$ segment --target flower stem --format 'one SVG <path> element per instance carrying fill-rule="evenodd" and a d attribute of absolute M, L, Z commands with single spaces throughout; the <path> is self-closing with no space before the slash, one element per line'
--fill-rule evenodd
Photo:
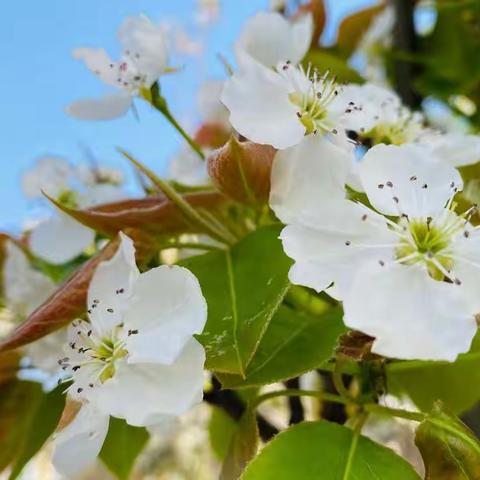
<path fill-rule="evenodd" d="M 233 244 L 237 240 L 228 231 L 221 231 L 214 225 L 200 214 L 171 186 L 166 182 L 160 178 L 152 171 L 138 161 L 131 155 L 123 149 L 118 149 L 118 151 L 151 180 L 155 186 L 159 188 L 172 203 L 178 207 L 185 217 L 194 223 L 213 238 L 227 244 Z"/>
<path fill-rule="evenodd" d="M 424 421 L 426 419 L 426 415 L 422 413 L 418 412 L 414 412 L 398 409 L 391 408 L 376 404 L 364 404 L 363 407 L 364 411 L 371 413 L 383 414 L 386 415 L 403 418 L 409 420 L 420 422 Z"/>
<path fill-rule="evenodd" d="M 187 133 L 181 126 L 169 110 L 167 102 L 164 97 L 160 93 L 158 83 L 155 83 L 150 90 L 142 91 L 142 97 L 154 107 L 158 111 L 164 115 L 164 116 L 184 139 L 202 160 L 205 161 L 205 155 L 201 148 Z"/>

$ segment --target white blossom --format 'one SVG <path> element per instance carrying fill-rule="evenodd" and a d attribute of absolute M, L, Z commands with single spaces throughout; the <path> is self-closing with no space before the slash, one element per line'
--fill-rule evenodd
<path fill-rule="evenodd" d="M 345 325 L 376 337 L 371 351 L 388 357 L 446 360 L 454 360 L 459 353 L 467 351 L 476 330 L 475 315 L 480 309 L 476 286 L 480 278 L 480 232 L 468 222 L 473 209 L 459 215 L 453 211 L 454 196 L 463 186 L 461 178 L 455 169 L 426 154 L 424 147 L 408 144 L 400 146 L 377 145 L 367 152 L 360 166 L 359 173 L 363 188 L 373 209 L 343 198 L 338 193 L 339 176 L 327 169 L 333 160 L 317 159 L 324 164 L 322 183 L 331 183 L 328 187 L 318 188 L 317 169 L 322 168 L 312 160 L 311 166 L 304 162 L 302 191 L 286 197 L 282 203 L 274 199 L 271 204 L 277 214 L 287 225 L 281 235 L 285 252 L 296 261 L 289 274 L 291 282 L 327 292 L 343 300 Z M 279 189 L 274 184 L 285 179 L 277 171 L 287 171 L 293 160 L 286 151 L 276 159 L 272 179 L 274 192 Z"/>
<path fill-rule="evenodd" d="M 274 71 L 255 62 L 248 62 L 226 82 L 221 99 L 230 112 L 230 122 L 237 131 L 252 141 L 262 144 L 269 144 L 279 149 L 287 148 L 300 142 L 305 134 L 317 133 L 322 134 L 328 133 L 337 134 L 338 115 L 341 110 L 334 100 L 339 93 L 339 88 L 335 82 L 328 74 L 319 75 L 316 71 L 312 72 L 288 63 L 279 63 Z"/>
<path fill-rule="evenodd" d="M 145 15 L 127 18 L 118 31 L 118 39 L 124 49 L 120 61 L 113 61 L 103 48 L 78 48 L 73 53 L 75 58 L 83 61 L 88 68 L 105 83 L 119 89 L 118 93 L 108 94 L 98 99 L 87 99 L 78 101 L 70 105 L 67 109 L 67 113 L 75 117 L 85 120 L 107 120 L 124 115 L 131 107 L 133 97 L 141 94 L 142 90 L 149 89 L 167 70 L 168 54 L 164 30 L 161 26 L 155 25 Z"/>
<path fill-rule="evenodd" d="M 249 59 L 253 59 L 267 67 L 274 67 L 280 62 L 288 61 L 295 65 L 301 61 L 309 49 L 313 31 L 313 19 L 311 14 L 304 14 L 298 20 L 290 21 L 278 12 L 260 12 L 248 20 L 235 46 L 235 51 L 241 66 Z"/>
<path fill-rule="evenodd" d="M 67 391 L 72 398 L 83 403 L 82 412 L 86 407 L 91 422 L 80 420 L 71 427 L 76 435 L 80 428 L 82 436 L 88 429 L 96 440 L 104 433 L 105 418 L 109 415 L 125 419 L 130 425 L 149 426 L 163 421 L 165 417 L 181 415 L 202 399 L 204 350 L 192 336 L 202 332 L 206 320 L 207 308 L 197 280 L 188 270 L 177 266 L 161 266 L 140 274 L 135 264 L 135 252 L 132 240 L 121 233 L 121 245 L 112 259 L 99 265 L 90 284 L 88 292 L 88 321 L 75 321 L 69 328 L 69 342 L 61 365 L 73 382 Z M 64 447 L 72 436 L 71 431 L 57 438 L 57 457 L 65 461 L 77 454 L 73 445 L 71 449 Z M 82 462 L 86 467 L 101 447 L 93 440 Z M 69 468 L 63 463 L 58 468 Z M 78 444 L 78 448 L 88 448 Z"/>

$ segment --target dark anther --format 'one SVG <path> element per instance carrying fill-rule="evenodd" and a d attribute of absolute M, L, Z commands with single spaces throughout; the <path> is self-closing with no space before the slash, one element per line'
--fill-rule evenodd
<path fill-rule="evenodd" d="M 386 183 L 386 187 L 387 186 L 391 188 L 393 187 L 393 183 L 391 181 L 387 181 Z"/>
<path fill-rule="evenodd" d="M 115 311 L 111 308 L 109 308 L 108 307 L 107 312 L 112 313 Z"/>
<path fill-rule="evenodd" d="M 77 393 L 81 393 L 83 390 L 83 388 L 78 388 L 77 391 Z"/>
<path fill-rule="evenodd" d="M 133 335 L 134 335 L 138 334 L 138 329 L 133 329 L 135 330 L 128 330 L 128 336 Z"/>
<path fill-rule="evenodd" d="M 422 189 L 424 189 L 428 188 L 428 185 L 427 184 L 423 184 L 422 187 Z"/>
<path fill-rule="evenodd" d="M 348 239 L 346 242 L 345 240 L 345 245 L 348 246 L 352 245 L 351 244 L 351 243 Z"/>
<path fill-rule="evenodd" d="M 381 189 L 385 188 L 384 187 L 384 184 L 378 184 L 378 188 Z"/>
<path fill-rule="evenodd" d="M 417 178 L 416 176 L 411 176 L 410 179 L 410 181 L 414 181 L 418 179 Z"/>

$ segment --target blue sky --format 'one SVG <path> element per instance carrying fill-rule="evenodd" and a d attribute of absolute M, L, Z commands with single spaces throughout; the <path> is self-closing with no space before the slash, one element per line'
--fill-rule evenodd
<path fill-rule="evenodd" d="M 71 49 L 81 46 L 104 46 L 113 56 L 120 52 L 115 40 L 116 30 L 126 16 L 144 12 L 154 20 L 165 20 L 186 27 L 191 36 L 205 42 L 205 53 L 200 58 L 184 57 L 174 59 L 183 67 L 180 72 L 162 81 L 162 87 L 176 116 L 187 126 L 195 124 L 195 98 L 197 86 L 206 78 L 222 78 L 223 70 L 216 57 L 217 53 L 230 54 L 231 47 L 245 20 L 258 10 L 267 8 L 269 0 L 222 0 L 220 20 L 209 28 L 200 27 L 195 21 L 196 0 L 17 0 L 1 6 L 4 20 L 0 33 L 0 55 L 3 73 L 0 77 L 0 167 L 0 228 L 16 232 L 30 212 L 32 206 L 22 195 L 19 182 L 22 171 L 32 165 L 36 157 L 47 154 L 62 155 L 76 163 L 86 159 L 80 145 L 88 146 L 102 163 L 129 168 L 114 150 L 118 145 L 134 153 L 138 159 L 161 172 L 180 144 L 180 138 L 160 116 L 138 101 L 139 121 L 132 115 L 109 122 L 84 122 L 69 118 L 63 111 L 70 102 L 79 98 L 101 94 L 107 89 L 78 62 L 71 58 Z M 325 35 L 333 39 L 336 23 L 346 13 L 372 3 L 372 0 L 329 0 L 330 24 Z"/>

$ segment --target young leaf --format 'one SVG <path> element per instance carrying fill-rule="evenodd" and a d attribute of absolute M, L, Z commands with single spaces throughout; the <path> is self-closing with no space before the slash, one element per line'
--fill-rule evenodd
<path fill-rule="evenodd" d="M 413 467 L 391 450 L 376 443 L 363 436 L 355 436 L 352 430 L 347 427 L 325 421 L 318 421 L 299 424 L 277 435 L 248 466 L 241 478 L 245 480 L 281 480 L 304 479 L 341 480 L 370 480 L 374 479 L 403 480 L 420 480 Z"/>
<path fill-rule="evenodd" d="M 258 446 L 258 429 L 255 410 L 247 407 L 247 409 L 240 420 L 237 430 L 233 437 L 229 447 L 227 455 L 223 464 L 220 476 L 220 480 L 237 480 L 240 476 L 248 462 L 254 457 L 257 452 Z"/>
<path fill-rule="evenodd" d="M 417 427 L 415 442 L 420 451 L 424 461 L 426 471 L 425 480 L 455 480 L 476 479 L 480 478 L 480 443 L 473 433 L 456 417 L 442 410 L 441 405 L 437 403 L 430 415 Z"/>
<path fill-rule="evenodd" d="M 233 135 L 227 144 L 220 149 L 214 151 L 208 158 L 208 172 L 213 181 L 222 193 L 239 202 L 248 204 L 267 203 L 270 190 L 270 180 L 272 164 L 276 149 L 268 145 L 262 145 L 251 142 L 239 142 Z"/>
<path fill-rule="evenodd" d="M 368 29 L 375 16 L 382 12 L 385 7 L 385 3 L 381 3 L 362 10 L 344 18 L 339 26 L 337 38 L 337 44 L 345 58 L 348 58 L 354 51 L 362 37 Z"/>
<path fill-rule="evenodd" d="M 203 334 L 199 336 L 199 340 L 204 346 L 207 354 L 206 367 L 211 370 L 243 375 L 261 340 L 289 285 L 287 276 L 291 261 L 284 254 L 279 237 L 280 226 L 270 226 L 258 230 L 250 234 L 228 250 L 213 252 L 185 260 L 181 264 L 189 269 L 197 276 L 208 305 L 208 319 Z"/>
<path fill-rule="evenodd" d="M 187 221 L 181 211 L 169 200 L 163 194 L 139 199 L 132 199 L 98 206 L 83 210 L 72 209 L 57 203 L 58 207 L 84 225 L 93 229 L 98 232 L 110 237 L 127 228 L 134 228 L 155 235 L 163 234 L 198 233 L 199 229 Z M 213 213 L 220 210 L 224 206 L 226 198 L 216 192 L 201 192 L 184 195 L 185 200 L 193 207 L 201 208 Z"/>
<path fill-rule="evenodd" d="M 25 435 L 25 439 L 19 451 L 10 475 L 8 480 L 13 480 L 18 477 L 22 470 L 30 459 L 39 451 L 49 437 L 55 430 L 62 415 L 65 404 L 65 394 L 64 396 L 65 385 L 61 384 L 51 391 L 45 394 L 38 405 L 28 428 L 28 434 Z"/>
<path fill-rule="evenodd" d="M 149 438 L 149 434 L 145 428 L 135 427 L 129 425 L 123 420 L 111 416 L 110 420 L 108 433 L 99 456 L 111 472 L 120 480 L 128 480 L 136 459 L 141 452 Z"/>
<path fill-rule="evenodd" d="M 16 458 L 29 432 L 29 428 L 32 417 L 43 395 L 42 386 L 38 383 L 25 381 L 13 380 L 0 386 L 0 472 L 12 463 Z"/>
<path fill-rule="evenodd" d="M 281 306 L 271 321 L 254 356 L 246 369 L 244 379 L 237 375 L 220 374 L 219 378 L 224 388 L 237 388 L 263 385 L 273 383 L 300 375 L 319 366 L 331 356 L 338 338 L 345 330 L 342 320 L 342 310 L 338 307 L 320 316 L 306 315 L 291 309 L 285 306 Z"/>
<path fill-rule="evenodd" d="M 415 360 L 392 363 L 386 366 L 386 378 L 389 392 L 398 395 L 407 394 L 422 411 L 429 412 L 436 400 L 441 400 L 449 410 L 458 413 L 465 411 L 474 405 L 480 398 L 480 391 L 478 387 L 480 383 L 480 335 L 476 336 L 469 353 L 459 355 L 458 359 L 453 363 L 434 361 L 421 361 Z"/>

